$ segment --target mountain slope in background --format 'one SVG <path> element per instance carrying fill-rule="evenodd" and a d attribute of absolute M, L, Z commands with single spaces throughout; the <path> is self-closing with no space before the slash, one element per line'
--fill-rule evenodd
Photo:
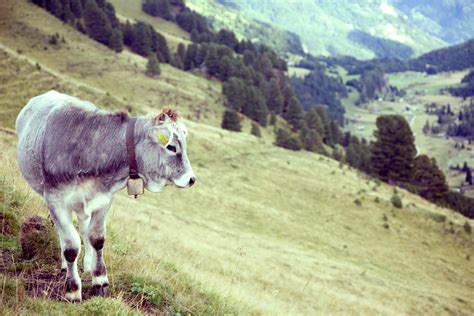
<path fill-rule="evenodd" d="M 359 58 L 388 57 L 397 57 L 408 58 L 450 44 L 469 39 L 473 34 L 474 23 L 472 5 L 466 1 L 449 1 L 452 5 L 445 1 L 432 5 L 426 1 L 417 2 L 408 0 L 368 0 L 360 1 L 356 4 L 349 0 L 330 1 L 326 0 L 320 1 L 308 0 L 290 1 L 214 0 L 201 1 L 190 0 L 186 1 L 193 9 L 206 16 L 211 16 L 214 21 L 224 20 L 223 15 L 214 15 L 212 7 L 226 7 L 228 11 L 238 12 L 245 17 L 269 23 L 279 28 L 293 32 L 300 36 L 303 45 L 309 53 L 316 55 L 351 55 Z M 226 22 L 218 22 L 215 26 L 220 27 Z M 231 23 L 226 26 L 235 30 Z M 426 12 L 424 16 L 421 12 Z"/>

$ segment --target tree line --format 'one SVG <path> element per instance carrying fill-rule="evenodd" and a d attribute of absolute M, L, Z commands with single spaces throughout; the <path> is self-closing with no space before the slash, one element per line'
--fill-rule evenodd
<path fill-rule="evenodd" d="M 417 155 L 412 132 L 407 121 L 402 116 L 396 115 L 379 116 L 376 123 L 375 140 L 371 146 L 371 155 L 370 160 L 371 170 L 371 174 L 386 182 L 393 183 L 410 191 L 434 203 L 451 208 L 470 218 L 474 218 L 474 199 L 463 196 L 462 194 L 450 191 L 444 174 L 437 165 L 436 160 L 425 155 Z"/>
<path fill-rule="evenodd" d="M 449 89 L 449 91 L 452 95 L 466 99 L 469 97 L 474 97 L 474 70 L 471 70 L 462 80 L 461 82 L 462 86 L 458 87 L 453 87 Z"/>
<path fill-rule="evenodd" d="M 33 3 L 45 9 L 65 23 L 69 24 L 96 41 L 108 47 L 117 52 L 121 52 L 124 45 L 130 48 L 133 52 L 146 57 L 154 56 L 159 62 L 166 63 L 170 62 L 170 53 L 165 37 L 154 29 L 151 25 L 141 22 L 136 22 L 132 24 L 128 21 L 124 23 L 119 22 L 112 4 L 103 0 L 32 0 Z"/>

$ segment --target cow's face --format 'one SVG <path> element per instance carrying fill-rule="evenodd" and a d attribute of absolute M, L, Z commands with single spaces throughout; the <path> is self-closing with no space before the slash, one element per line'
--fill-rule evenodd
<path fill-rule="evenodd" d="M 143 162 L 145 182 L 145 186 L 149 191 L 156 192 L 162 191 L 166 185 L 173 184 L 181 188 L 187 188 L 192 186 L 195 182 L 195 176 L 186 153 L 186 145 L 187 127 L 181 122 L 177 121 L 175 112 L 168 110 L 164 110 L 146 129 L 147 136 L 145 142 L 145 154 L 143 158 Z"/>

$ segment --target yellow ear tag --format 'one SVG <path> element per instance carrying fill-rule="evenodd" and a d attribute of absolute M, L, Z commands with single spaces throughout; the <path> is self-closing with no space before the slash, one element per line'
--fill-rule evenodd
<path fill-rule="evenodd" d="M 162 133 L 157 132 L 157 137 L 160 142 L 163 146 L 166 146 L 168 144 L 169 140 L 167 136 Z"/>

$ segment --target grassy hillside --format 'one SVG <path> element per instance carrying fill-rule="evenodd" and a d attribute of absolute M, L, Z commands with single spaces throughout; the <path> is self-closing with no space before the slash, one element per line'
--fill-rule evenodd
<path fill-rule="evenodd" d="M 106 257 L 112 290 L 111 297 L 90 299 L 78 304 L 70 304 L 54 299 L 62 280 L 56 274 L 59 264 L 20 261 L 13 265 L 12 259 L 18 260 L 18 242 L 14 233 L 5 236 L 6 228 L 2 226 L 0 267 L 1 271 L 0 314 L 39 313 L 76 314 L 119 313 L 269 314 L 374 314 L 472 314 L 474 310 L 474 279 L 472 231 L 468 230 L 474 223 L 448 210 L 437 207 L 416 196 L 366 177 L 331 159 L 307 152 L 293 152 L 274 147 L 268 139 L 261 140 L 245 133 L 233 133 L 218 129 L 220 114 L 223 110 L 220 84 L 163 65 L 161 78 L 153 80 L 143 76 L 145 60 L 126 51 L 111 58 L 108 50 L 57 21 L 45 12 L 23 1 L 8 0 L 0 2 L 0 78 L 1 82 L 0 127 L 12 128 L 16 114 L 29 98 L 43 91 L 53 88 L 88 99 L 107 109 L 130 108 L 135 114 L 152 112 L 169 102 L 184 114 L 189 130 L 189 155 L 199 182 L 191 189 L 181 190 L 170 188 L 160 194 L 147 193 L 136 201 L 122 192 L 117 195 L 108 217 Z M 20 221 L 33 214 L 47 215 L 46 209 L 39 196 L 31 191 L 19 174 L 15 158 L 15 137 L 1 130 L 0 135 L 0 211 L 13 213 Z M 47 42 L 48 36 L 59 29 L 67 42 L 53 48 Z M 403 208 L 394 207 L 391 200 L 395 193 L 402 199 Z M 202 117 L 196 117 L 194 110 L 202 104 L 208 104 Z"/>
<path fill-rule="evenodd" d="M 153 26 L 163 34 L 167 40 L 170 50 L 175 52 L 179 43 L 190 44 L 190 35 L 174 23 L 165 20 L 158 17 L 153 17 L 143 12 L 141 6 L 142 0 L 111 0 L 110 3 L 112 3 L 120 19 L 125 20 L 127 19 L 141 21 L 149 24 Z"/>

